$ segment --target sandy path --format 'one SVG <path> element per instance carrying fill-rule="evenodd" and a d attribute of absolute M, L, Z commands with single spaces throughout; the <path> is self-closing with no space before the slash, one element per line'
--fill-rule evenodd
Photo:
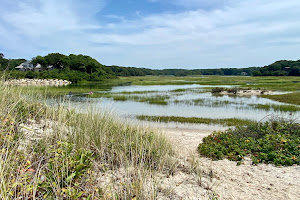
<path fill-rule="evenodd" d="M 172 191 L 172 196 L 169 198 L 164 197 L 160 199 L 206 199 L 213 197 L 220 199 L 271 199 L 269 200 L 289 199 L 293 200 L 300 199 L 300 166 L 282 167 L 277 167 L 270 165 L 260 164 L 256 166 L 251 165 L 251 159 L 246 159 L 243 165 L 237 166 L 235 162 L 227 160 L 212 161 L 210 159 L 198 156 L 196 151 L 198 144 L 203 140 L 201 139 L 211 133 L 211 131 L 200 130 L 202 131 L 183 129 L 165 129 L 165 133 L 172 141 L 182 159 L 187 161 L 194 154 L 198 160 L 203 171 L 211 175 L 210 181 L 209 179 L 203 175 L 202 180 L 202 184 L 199 184 L 199 177 L 184 174 L 179 172 L 172 177 L 163 182 L 166 186 L 177 185 Z"/>

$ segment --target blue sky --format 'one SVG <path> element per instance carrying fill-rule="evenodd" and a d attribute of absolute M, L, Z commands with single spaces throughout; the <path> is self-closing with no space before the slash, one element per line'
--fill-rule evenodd
<path fill-rule="evenodd" d="M 52 52 L 59 52 L 67 55 L 72 53 L 89 55 L 97 59 L 101 64 L 155 68 L 184 68 L 188 69 L 203 68 L 238 67 L 263 66 L 281 59 L 296 60 L 300 59 L 300 0 L 294 0 L 285 1 L 279 0 L 83 0 L 0 0 L 0 51 L 8 58 L 24 58 L 29 59 L 37 55 L 45 55 Z"/>

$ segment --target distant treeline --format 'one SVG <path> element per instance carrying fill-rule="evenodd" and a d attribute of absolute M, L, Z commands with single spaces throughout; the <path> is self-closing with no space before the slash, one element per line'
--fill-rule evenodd
<path fill-rule="evenodd" d="M 253 71 L 254 72 L 260 69 L 258 67 L 242 68 L 231 68 L 209 69 L 195 69 L 191 70 L 185 69 L 169 69 L 155 70 L 144 68 L 126 67 L 114 66 L 110 66 L 110 67 L 114 73 L 118 76 L 138 76 L 155 75 L 159 76 L 160 75 L 184 76 L 195 75 L 249 75 L 253 75 Z"/>
<path fill-rule="evenodd" d="M 35 65 L 38 63 L 41 64 L 42 68 L 40 72 L 34 71 L 28 71 L 22 72 L 14 68 L 27 60 L 24 59 L 6 59 L 3 54 L 0 53 L 0 67 L 2 71 L 6 71 L 9 78 L 51 78 L 66 79 L 75 82 L 86 80 L 87 81 L 100 81 L 100 80 L 117 78 L 119 76 L 141 76 L 154 75 L 158 76 L 163 75 L 181 76 L 198 75 L 237 75 L 260 76 L 300 76 L 300 60 L 294 61 L 281 60 L 267 66 L 261 67 L 237 68 L 202 69 L 195 69 L 191 70 L 183 69 L 168 69 L 156 70 L 144 68 L 115 66 L 107 66 L 103 65 L 96 60 L 86 55 L 77 55 L 71 54 L 68 56 L 57 53 L 51 53 L 45 56 L 37 56 L 30 62 Z M 53 66 L 53 70 L 47 70 L 47 66 Z"/>
<path fill-rule="evenodd" d="M 33 70 L 29 70 L 24 72 L 14 68 L 27 60 L 21 59 L 5 59 L 4 57 L 0 58 L 1 69 L 10 72 L 5 75 L 9 78 L 31 78 L 54 79 L 64 79 L 69 80 L 73 82 L 88 81 L 100 81 L 100 80 L 116 78 L 116 74 L 108 67 L 103 65 L 96 60 L 88 56 L 82 55 L 77 55 L 71 54 L 68 56 L 62 54 L 56 53 L 51 53 L 46 56 L 38 56 L 32 59 L 31 63 L 35 65 L 40 63 L 41 67 L 40 71 Z M 52 66 L 51 70 L 47 67 Z"/>
<path fill-rule="evenodd" d="M 253 76 L 300 76 L 300 60 L 295 61 L 285 60 L 279 60 L 281 61 L 276 61 L 276 62 L 267 66 L 262 67 L 257 69 L 258 70 L 253 71 Z"/>

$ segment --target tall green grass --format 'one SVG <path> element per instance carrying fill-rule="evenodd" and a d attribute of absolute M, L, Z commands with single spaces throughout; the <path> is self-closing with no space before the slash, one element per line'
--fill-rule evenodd
<path fill-rule="evenodd" d="M 172 146 L 165 137 L 149 129 L 135 126 L 125 122 L 121 122 L 116 116 L 108 112 L 96 113 L 92 107 L 88 113 L 78 113 L 70 109 L 66 109 L 61 106 L 51 107 L 41 103 L 43 96 L 31 96 L 25 88 L 3 86 L 0 82 L 0 158 L 0 199 L 36 199 L 40 198 L 49 199 L 131 199 L 135 197 L 139 199 L 156 199 L 153 185 L 151 190 L 144 185 L 151 183 L 151 174 L 158 172 L 168 172 L 172 165 L 171 158 L 173 154 Z M 22 131 L 21 124 L 30 124 L 37 125 L 44 122 L 51 125 L 41 128 L 47 130 L 51 130 L 48 134 L 38 133 L 33 134 L 34 128 L 26 128 L 27 132 Z M 122 180 L 108 178 L 116 175 L 121 176 Z M 39 98 L 39 103 L 33 100 Z"/>

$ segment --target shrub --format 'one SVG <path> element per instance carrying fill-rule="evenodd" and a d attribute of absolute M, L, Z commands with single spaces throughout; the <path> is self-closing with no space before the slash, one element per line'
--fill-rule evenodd
<path fill-rule="evenodd" d="M 212 88 L 212 93 L 220 93 L 226 90 L 224 89 L 226 88 L 216 87 L 214 88 Z"/>
<path fill-rule="evenodd" d="M 230 129 L 224 132 L 215 132 L 207 137 L 204 138 L 202 143 L 198 146 L 198 152 L 202 155 L 215 159 L 222 159 L 226 158 L 235 161 L 241 161 L 245 156 L 250 155 L 254 164 L 261 163 L 272 163 L 276 165 L 291 165 L 296 164 L 300 165 L 300 126 L 298 123 L 281 120 L 271 120 L 265 122 L 253 123 L 245 127 L 238 127 L 235 129 Z"/>

